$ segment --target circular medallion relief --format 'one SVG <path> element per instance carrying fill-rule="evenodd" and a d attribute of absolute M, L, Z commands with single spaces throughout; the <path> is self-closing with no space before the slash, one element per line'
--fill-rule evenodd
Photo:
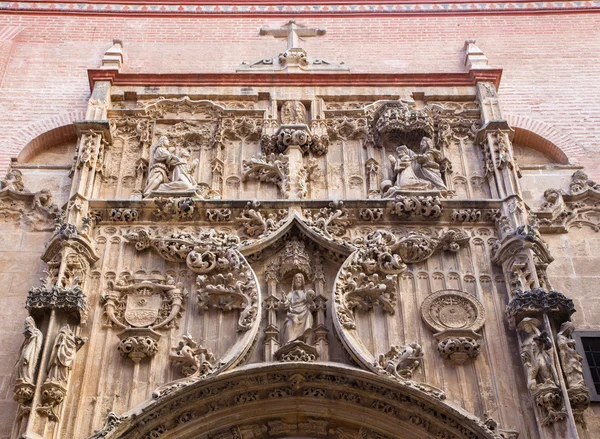
<path fill-rule="evenodd" d="M 448 289 L 435 292 L 428 296 L 423 302 L 421 306 L 421 314 L 423 319 L 430 329 L 437 332 L 449 330 L 469 330 L 476 331 L 480 329 L 483 325 L 485 317 L 485 312 L 482 304 L 476 297 L 460 290 L 454 290 Z"/>

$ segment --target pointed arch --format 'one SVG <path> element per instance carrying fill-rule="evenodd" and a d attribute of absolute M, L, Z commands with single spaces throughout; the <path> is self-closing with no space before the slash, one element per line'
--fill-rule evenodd
<path fill-rule="evenodd" d="M 254 364 L 202 380 L 197 380 L 166 395 L 160 395 L 119 418 L 110 414 L 105 428 L 91 437 L 110 439 L 127 439 L 135 437 L 159 437 L 163 439 L 222 438 L 242 438 L 265 439 L 281 435 L 317 437 L 392 439 L 429 439 L 435 437 L 498 439 L 500 433 L 489 429 L 475 416 L 420 389 L 409 381 L 400 381 L 340 364 L 308 363 L 295 362 L 291 363 Z"/>

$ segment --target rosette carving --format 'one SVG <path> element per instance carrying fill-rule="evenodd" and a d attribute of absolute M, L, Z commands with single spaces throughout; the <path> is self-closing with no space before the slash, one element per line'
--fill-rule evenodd
<path fill-rule="evenodd" d="M 441 355 L 460 365 L 470 358 L 475 358 L 480 352 L 481 347 L 480 343 L 481 335 L 477 332 L 483 327 L 485 319 L 485 311 L 483 306 L 477 298 L 465 292 L 457 290 L 442 290 L 432 294 L 426 298 L 421 307 L 421 315 L 423 320 L 430 329 L 435 332 L 435 336 L 439 343 L 438 350 Z"/>

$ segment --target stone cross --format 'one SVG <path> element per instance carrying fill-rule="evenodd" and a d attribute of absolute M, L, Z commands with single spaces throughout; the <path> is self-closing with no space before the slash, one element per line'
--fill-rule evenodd
<path fill-rule="evenodd" d="M 260 35 L 271 35 L 276 38 L 287 38 L 287 50 L 300 48 L 299 42 L 302 37 L 313 37 L 323 35 L 326 33 L 326 29 L 314 28 L 307 28 L 301 25 L 296 24 L 295 20 L 291 20 L 279 29 L 268 29 L 260 28 Z"/>

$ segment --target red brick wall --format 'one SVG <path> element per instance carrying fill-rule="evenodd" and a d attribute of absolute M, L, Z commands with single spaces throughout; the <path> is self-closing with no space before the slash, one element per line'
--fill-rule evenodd
<path fill-rule="evenodd" d="M 506 112 L 513 117 L 522 117 L 541 122 L 563 137 L 563 145 L 570 143 L 590 156 L 585 161 L 591 176 L 600 180 L 600 66 L 598 62 L 600 39 L 595 37 L 600 27 L 600 14 L 582 14 L 461 16 L 437 17 L 300 17 L 298 23 L 327 28 L 327 36 L 306 39 L 304 46 L 311 56 L 346 62 L 354 72 L 457 72 L 463 70 L 463 46 L 465 38 L 475 38 L 490 60 L 490 65 L 505 69 L 500 90 Z M 54 121 L 67 119 L 84 110 L 89 93 L 86 69 L 98 67 L 102 56 L 114 38 L 123 38 L 126 51 L 125 72 L 234 72 L 239 63 L 273 56 L 285 47 L 285 41 L 257 35 L 260 27 L 277 28 L 289 18 L 231 17 L 190 17 L 148 18 L 115 16 L 1 15 L 0 26 L 24 27 L 12 40 L 9 53 L 3 52 L 0 59 L 5 65 L 0 88 L 0 169 L 27 143 L 28 138 L 50 119 Z"/>

